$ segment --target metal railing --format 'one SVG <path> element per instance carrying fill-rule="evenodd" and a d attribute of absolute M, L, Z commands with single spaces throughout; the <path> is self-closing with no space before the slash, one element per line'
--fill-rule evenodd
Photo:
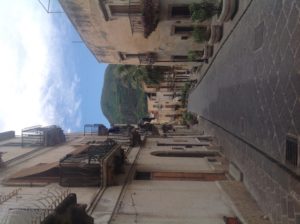
<path fill-rule="evenodd" d="M 139 57 L 140 64 L 145 64 L 150 65 L 154 64 L 157 60 L 157 54 L 152 52 L 148 52 L 150 53 L 140 54 Z"/>
<path fill-rule="evenodd" d="M 135 33 L 143 33 L 145 38 L 147 38 L 156 27 L 158 23 L 159 1 L 160 0 L 129 0 L 128 11 L 129 18 L 132 34 Z"/>
<path fill-rule="evenodd" d="M 128 11 L 129 18 L 132 34 L 135 33 L 144 33 L 145 28 L 144 27 L 144 22 L 142 13 L 143 9 L 142 10 L 141 0 L 129 0 Z"/>

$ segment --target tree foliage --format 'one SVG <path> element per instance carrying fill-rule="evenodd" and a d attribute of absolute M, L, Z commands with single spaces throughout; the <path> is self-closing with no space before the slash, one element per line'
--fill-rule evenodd
<path fill-rule="evenodd" d="M 141 88 L 134 88 L 128 81 L 125 85 L 123 80 L 119 76 L 117 65 L 108 65 L 105 74 L 104 84 L 103 86 L 101 98 L 101 107 L 104 114 L 107 118 L 111 124 L 116 123 L 137 123 L 139 119 L 147 115 L 147 99 L 145 94 Z"/>
<path fill-rule="evenodd" d="M 194 27 L 194 29 L 192 33 L 192 35 L 195 41 L 199 43 L 201 43 L 209 39 L 209 34 L 208 30 L 206 30 L 202 28 L 198 27 Z"/>
<path fill-rule="evenodd" d="M 157 84 L 163 80 L 163 76 L 161 72 L 161 68 L 159 67 L 144 66 L 140 65 L 141 66 L 129 65 L 117 65 L 117 70 L 119 74 L 119 77 L 126 86 L 129 82 L 130 83 L 132 87 L 136 88 L 141 87 L 141 86 L 143 82 L 149 84 Z"/>
<path fill-rule="evenodd" d="M 189 8 L 190 8 L 191 16 L 192 20 L 195 21 L 202 22 L 214 16 L 214 15 L 219 13 L 220 9 L 220 8 L 214 1 L 208 0 L 203 0 L 202 2 L 198 3 L 192 3 Z"/>

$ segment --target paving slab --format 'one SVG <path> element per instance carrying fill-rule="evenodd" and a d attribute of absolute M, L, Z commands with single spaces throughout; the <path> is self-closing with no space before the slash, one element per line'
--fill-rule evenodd
<path fill-rule="evenodd" d="M 190 94 L 188 108 L 216 129 L 215 134 L 218 137 L 228 159 L 238 165 L 245 177 L 245 185 L 274 223 L 295 223 L 299 220 L 298 213 L 300 205 L 299 168 L 289 166 L 285 160 L 286 150 L 286 135 L 299 136 L 300 132 L 300 43 L 299 39 L 300 21 L 299 0 L 253 0 L 248 9 L 238 22 L 229 37 L 220 49 L 196 89 Z"/>
<path fill-rule="evenodd" d="M 224 192 L 228 195 L 228 199 L 232 202 L 236 212 L 241 216 L 239 217 L 243 222 L 243 224 L 271 224 L 270 220 L 268 220 L 268 218 L 261 210 L 258 206 L 256 202 L 247 190 L 243 183 L 235 181 L 220 181 L 218 183 Z"/>

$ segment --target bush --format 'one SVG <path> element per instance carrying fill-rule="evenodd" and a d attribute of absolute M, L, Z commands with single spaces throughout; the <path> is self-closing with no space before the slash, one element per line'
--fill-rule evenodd
<path fill-rule="evenodd" d="M 158 84 L 164 80 L 164 76 L 162 74 L 163 72 L 159 66 L 146 66 L 146 74 L 143 80 L 145 83 L 150 84 Z"/>
<path fill-rule="evenodd" d="M 183 116 L 183 122 L 184 124 L 193 125 L 198 123 L 197 117 L 195 115 L 190 112 L 184 112 L 182 118 Z"/>
<path fill-rule="evenodd" d="M 200 60 L 203 54 L 203 52 L 199 51 L 189 51 L 188 54 L 188 59 L 191 61 L 195 61 Z"/>
<path fill-rule="evenodd" d="M 183 108 L 187 106 L 188 92 L 191 87 L 191 83 L 189 82 L 187 83 L 185 83 L 184 87 L 182 89 L 182 106 Z"/>
<path fill-rule="evenodd" d="M 209 19 L 216 14 L 218 14 L 220 11 L 220 7 L 216 5 L 213 1 L 209 0 L 204 0 L 200 3 L 192 3 L 189 8 L 190 8 L 191 16 L 192 20 L 195 21 L 202 22 L 208 19 Z"/>
<path fill-rule="evenodd" d="M 208 40 L 209 38 L 209 34 L 208 30 L 200 27 L 195 27 L 192 33 L 192 35 L 195 41 L 201 43 Z"/>

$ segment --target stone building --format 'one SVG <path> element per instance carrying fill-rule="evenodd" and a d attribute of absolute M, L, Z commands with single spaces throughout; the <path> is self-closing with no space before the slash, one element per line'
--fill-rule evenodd
<path fill-rule="evenodd" d="M 105 186 L 118 185 L 123 174 L 124 168 L 125 156 L 129 150 L 141 142 L 136 140 L 139 136 L 134 132 L 136 128 L 127 126 L 119 127 L 117 132 L 106 128 L 104 125 L 96 124 L 91 125 L 86 125 L 83 133 L 65 133 L 57 126 L 48 126 L 46 127 L 36 126 L 23 129 L 20 136 L 14 134 L 14 132 L 6 132 L 0 133 L 0 156 L 1 160 L 0 169 L 0 223 L 41 223 L 46 216 L 54 211 L 57 206 L 62 203 L 69 193 L 73 193 L 77 195 L 79 204 L 85 204 L 82 211 L 89 208 L 97 192 Z"/>
<path fill-rule="evenodd" d="M 147 100 L 148 112 L 151 117 L 156 118 L 152 121 L 157 124 L 168 123 L 178 123 L 182 117 L 183 112 L 187 110 L 183 104 L 183 90 L 185 85 L 189 82 L 190 72 L 187 70 L 177 66 L 172 67 L 167 67 L 168 69 L 162 73 L 163 79 L 159 84 L 150 84 L 144 83 L 143 88 L 147 96 Z"/>
<path fill-rule="evenodd" d="M 204 135 L 203 131 L 179 125 L 173 125 L 171 129 L 165 130 L 161 124 L 146 129 L 121 125 L 108 129 L 102 125 L 85 125 L 84 133 L 66 134 L 66 142 L 52 146 L 26 144 L 22 147 L 20 137 L 11 138 L 0 142 L 0 151 L 4 153 L 5 168 L 0 170 L 0 223 L 7 223 L 37 223 L 48 223 L 58 218 L 64 220 L 71 218 L 68 214 L 80 213 L 84 219 L 81 223 L 92 223 L 92 217 L 95 223 L 196 223 L 210 224 L 237 223 L 239 219 L 244 223 L 250 223 L 271 224 L 264 217 L 253 200 L 249 203 L 250 196 L 240 182 L 232 180 L 228 172 L 228 163 L 223 156 L 222 149 L 213 136 Z M 112 138 L 125 149 L 124 153 L 125 161 L 124 168 L 119 175 L 111 176 L 115 160 L 106 160 L 107 165 L 101 167 L 105 172 L 101 178 L 106 177 L 106 183 L 95 186 L 90 186 L 89 168 L 85 164 L 95 164 L 99 161 L 105 165 L 105 160 L 99 160 L 98 152 L 103 151 L 97 149 L 107 137 Z M 59 184 L 59 178 L 54 179 L 50 176 L 56 172 L 53 168 L 55 164 L 70 162 L 71 157 L 72 166 L 68 166 L 67 174 L 62 182 L 69 183 L 77 178 L 76 185 Z M 133 146 L 131 141 L 134 131 L 141 133 L 141 144 Z M 114 143 L 108 153 L 113 156 L 116 148 Z M 76 169 L 70 170 L 78 162 Z M 17 173 L 19 178 L 12 179 Z M 87 154 L 92 157 L 82 157 Z M 45 167 L 52 168 L 45 171 Z"/>
<path fill-rule="evenodd" d="M 216 143 L 214 137 L 205 135 L 202 131 L 194 129 L 188 129 L 184 126 L 176 125 L 169 131 L 163 131 L 162 126 L 157 125 L 160 135 L 148 135 L 143 145 L 136 151 L 131 151 L 128 156 L 130 164 L 132 160 L 132 168 L 128 175 L 126 183 L 121 187 L 108 187 L 99 201 L 92 215 L 96 223 L 196 223 L 211 224 L 231 224 L 250 223 L 271 224 L 263 216 L 255 203 L 240 182 L 232 180 L 227 173 L 227 163 L 222 154 L 222 150 Z M 229 193 L 237 196 L 232 198 Z"/>
<path fill-rule="evenodd" d="M 196 43 L 191 36 L 195 24 L 190 17 L 189 5 L 196 0 L 111 0 L 107 1 L 103 0 L 60 0 L 61 5 L 68 16 L 79 33 L 82 39 L 98 60 L 100 62 L 115 64 L 136 64 L 172 65 L 191 66 L 199 64 L 200 59 L 192 61 L 188 58 L 188 51 L 198 51 L 206 58 L 210 48 L 207 47 L 206 43 Z M 216 27 L 208 26 L 211 21 L 206 21 L 202 23 L 197 23 L 197 27 L 206 31 Z"/>

